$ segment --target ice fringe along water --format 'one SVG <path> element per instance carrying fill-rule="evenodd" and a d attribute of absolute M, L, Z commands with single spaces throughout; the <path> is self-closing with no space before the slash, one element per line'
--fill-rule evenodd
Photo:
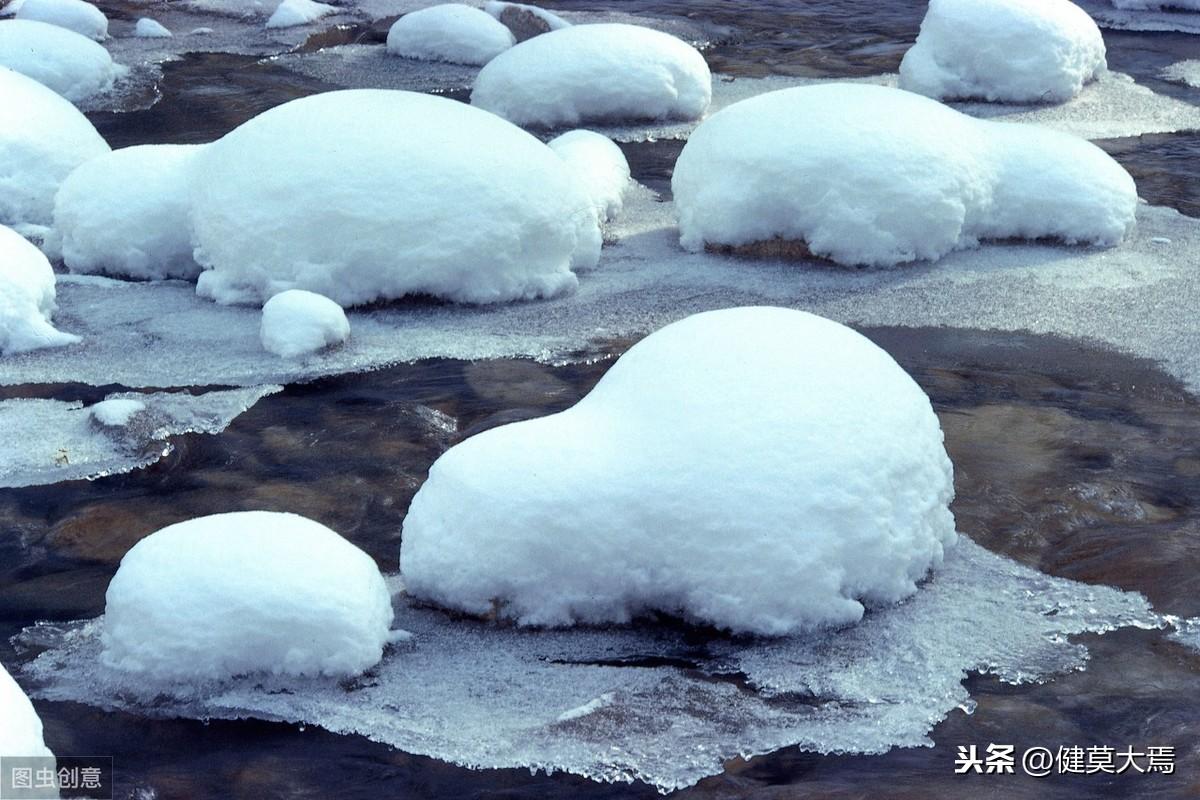
<path fill-rule="evenodd" d="M 90 479 L 127 472 L 153 464 L 173 451 L 168 437 L 188 433 L 218 433 L 263 397 L 281 390 L 281 386 L 257 386 L 246 388 L 212 391 L 196 395 L 187 392 L 123 393 L 109 395 L 104 402 L 87 408 L 82 403 L 43 399 L 12 399 L 0 401 L 0 430 L 22 432 L 22 437 L 9 437 L 0 443 L 0 488 L 51 484 L 67 480 Z M 117 408 L 114 404 L 121 401 L 138 401 L 144 408 Z"/>
<path fill-rule="evenodd" d="M 21 651 L 43 651 L 24 669 L 35 699 L 77 702 L 151 716 L 205 719 L 250 717 L 318 725 L 336 733 L 360 734 L 403 750 L 477 768 L 525 768 L 569 772 L 608 782 L 644 781 L 665 793 L 720 772 L 727 758 L 754 756 L 790 746 L 821 753 L 881 753 L 895 747 L 929 746 L 928 731 L 949 713 L 972 702 L 962 682 L 968 673 L 984 673 L 1010 683 L 1043 681 L 1086 664 L 1087 648 L 1067 637 L 1131 626 L 1156 629 L 1164 624 L 1140 595 L 1050 577 L 990 553 L 965 538 L 911 600 L 876 612 L 846 630 L 775 640 L 715 638 L 698 645 L 675 629 L 649 626 L 533 631 L 453 619 L 398 597 L 396 625 L 412 633 L 412 639 L 390 646 L 381 664 L 356 681 L 245 676 L 229 681 L 179 687 L 134 679 L 100 664 L 101 619 L 67 624 L 42 623 L 27 629 L 15 642 Z M 672 666 L 646 666 L 648 659 Z"/>

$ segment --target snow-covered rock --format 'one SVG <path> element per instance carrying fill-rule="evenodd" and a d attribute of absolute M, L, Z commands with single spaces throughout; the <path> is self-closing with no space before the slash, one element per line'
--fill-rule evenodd
<path fill-rule="evenodd" d="M 484 4 L 484 10 L 506 26 L 514 35 L 519 42 L 547 32 L 570 26 L 569 22 L 557 15 L 542 8 L 527 4 L 504 2 L 500 0 L 490 0 Z"/>
<path fill-rule="evenodd" d="M 303 290 L 293 289 L 274 295 L 263 307 L 260 336 L 263 347 L 268 351 L 285 358 L 292 358 L 321 350 L 326 347 L 344 342 L 350 335 L 350 326 L 342 307 L 322 295 Z"/>
<path fill-rule="evenodd" d="M 514 44 L 515 38 L 509 30 L 492 16 L 477 8 L 455 3 L 448 3 L 417 10 L 403 16 L 392 25 L 387 36 L 387 51 L 395 55 L 416 59 L 475 65 L 483 65 Z"/>
<path fill-rule="evenodd" d="M 115 64 L 105 48 L 88 38 L 63 27 L 33 20 L 15 19 L 0 23 L 0 64 L 34 79 L 73 102 L 77 102 L 112 88 L 115 79 L 124 73 L 125 69 Z"/>
<path fill-rule="evenodd" d="M 224 303 L 258 303 L 285 289 L 302 288 L 322 294 L 344 307 L 417 293 L 463 302 L 484 303 L 550 296 L 572 289 L 578 281 L 570 269 L 595 266 L 602 240 L 589 198 L 560 159 L 540 141 L 498 117 L 449 99 L 401 91 L 352 90 L 324 93 L 292 101 L 261 114 L 205 148 L 194 161 L 193 219 L 197 261 L 210 269 L 199 276 L 198 293 Z"/>
<path fill-rule="evenodd" d="M 192 256 L 189 186 L 189 165 L 202 145 L 142 145 L 116 150 L 87 161 L 66 177 L 55 199 L 54 232 L 61 239 L 62 258 L 71 272 L 139 279 L 196 278 L 201 271 Z"/>
<path fill-rule="evenodd" d="M 623 205 L 623 196 L 630 184 L 630 169 L 622 150 L 607 137 L 592 131 L 580 129 L 562 134 L 549 142 L 548 146 L 562 158 L 591 196 L 601 221 L 611 219 L 619 213 Z"/>
<path fill-rule="evenodd" d="M 952 471 L 937 418 L 925 394 L 886 352 L 847 327 L 801 311 L 753 306 L 694 315 L 654 333 L 625 353 L 585 398 L 566 412 L 487 430 L 450 449 L 435 463 L 404 520 L 400 569 L 410 594 L 475 615 L 492 612 L 529 625 L 624 622 L 644 612 L 660 611 L 734 631 L 774 635 L 858 621 L 866 604 L 892 603 L 907 596 L 957 539 L 948 504 L 953 494 Z"/>
<path fill-rule="evenodd" d="M 170 30 L 157 21 L 151 18 L 143 17 L 138 20 L 135 26 L 134 36 L 141 38 L 171 38 L 173 35 Z"/>
<path fill-rule="evenodd" d="M 115 398 L 98 402 L 89 408 L 90 416 L 100 425 L 110 427 L 122 427 L 128 424 L 133 417 L 147 408 L 144 402 L 130 398 Z"/>
<path fill-rule="evenodd" d="M 697 119 L 706 111 L 711 99 L 711 73 L 702 55 L 693 47 L 671 35 L 643 27 L 616 23 L 569 26 L 529 39 L 500 54 L 482 69 L 475 82 L 471 96 L 472 104 L 522 125 L 554 126 L 577 125 L 585 121 L 610 121 L 652 119 Z"/>
<path fill-rule="evenodd" d="M 68 345 L 80 341 L 77 336 L 60 332 L 52 326 L 50 320 L 55 307 L 55 277 L 49 262 L 40 250 L 11 229 L 0 225 L 0 354 L 5 355 L 43 348 Z"/>
<path fill-rule="evenodd" d="M 266 28 L 270 29 L 292 27 L 307 24 L 337 11 L 335 6 L 311 0 L 282 0 L 276 9 L 268 19 L 266 23 Z"/>
<path fill-rule="evenodd" d="M 294 675 L 357 675 L 379 662 L 393 616 L 388 587 L 372 559 L 333 531 L 309 519 L 291 514 L 256 511 L 205 516 L 169 526 L 142 540 L 125 555 L 106 593 L 103 661 L 111 667 L 163 682 L 216 679 L 257 672 Z"/>
<path fill-rule="evenodd" d="M 33 79 L 9 69 L 0 66 L 0 223 L 12 226 L 49 225 L 53 214 L 54 196 L 64 178 L 82 162 L 109 151 L 108 146 L 85 116 L 66 99 Z"/>
<path fill-rule="evenodd" d="M 980 98 L 990 101 L 1029 102 L 1056 102 L 1068 100 L 1106 69 L 1106 49 L 1098 26 L 1086 12 L 1068 0 L 931 0 L 916 43 L 906 54 L 900 66 L 900 87 L 938 99 Z"/>
<path fill-rule="evenodd" d="M 53 757 L 53 753 L 45 745 L 43 735 L 43 725 L 30 700 L 4 667 L 0 663 L 0 753 L 10 757 Z"/>
<path fill-rule="evenodd" d="M 872 85 L 831 83 L 772 92 L 730 105 L 703 122 L 693 133 L 677 161 L 672 181 L 683 247 L 695 251 L 708 244 L 741 245 L 774 239 L 803 240 L 814 254 L 850 265 L 880 265 L 938 258 L 955 249 L 973 246 L 981 239 L 1046 238 L 1110 246 L 1120 242 L 1133 225 L 1137 199 L 1134 182 L 1121 166 L 1092 143 L 1069 135 L 1028 125 L 977 120 L 914 93 Z"/>
<path fill-rule="evenodd" d="M 38 21 L 69 29 L 86 37 L 100 41 L 107 38 L 108 19 L 95 5 L 83 0 L 23 0 L 15 15 L 17 19 Z"/>

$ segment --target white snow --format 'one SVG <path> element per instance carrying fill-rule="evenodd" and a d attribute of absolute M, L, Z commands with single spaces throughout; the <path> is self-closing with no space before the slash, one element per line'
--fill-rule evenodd
<path fill-rule="evenodd" d="M 271 297 L 263 306 L 260 336 L 263 347 L 268 351 L 284 358 L 293 358 L 318 351 L 326 347 L 344 342 L 350 335 L 350 326 L 342 307 L 324 296 L 303 290 L 294 289 L 284 291 Z"/>
<path fill-rule="evenodd" d="M 173 36 L 170 30 L 157 21 L 151 18 L 143 17 L 138 20 L 135 26 L 134 36 L 141 38 L 169 38 Z"/>
<path fill-rule="evenodd" d="M 450 99 L 399 91 L 349 90 L 312 95 L 268 110 L 204 149 L 194 161 L 193 219 L 197 261 L 209 269 L 199 277 L 198 293 L 222 303 L 259 302 L 287 288 L 302 288 L 322 294 L 343 307 L 412 294 L 425 294 L 461 302 L 486 303 L 551 296 L 573 289 L 578 281 L 570 269 L 593 267 L 599 258 L 600 234 L 590 200 L 561 160 L 539 140 L 495 116 Z"/>
<path fill-rule="evenodd" d="M 266 28 L 271 29 L 293 27 L 307 24 L 337 11 L 335 6 L 311 0 L 282 0 L 276 9 L 268 19 L 266 23 Z"/>
<path fill-rule="evenodd" d="M 630 186 L 630 169 L 622 150 L 608 138 L 592 131 L 578 129 L 563 134 L 548 142 L 548 146 L 562 158 L 591 196 L 601 221 L 614 218 L 620 212 L 623 205 L 623 196 Z"/>
<path fill-rule="evenodd" d="M 777 238 L 804 241 L 812 253 L 848 265 L 887 265 L 917 260 L 935 260 L 956 249 L 974 246 L 982 239 L 1043 238 L 1108 246 L 1117 245 L 1133 226 L 1137 201 L 1135 183 L 1124 169 L 1095 145 L 1073 136 L 1032 126 L 976 120 L 920 95 L 878 86 L 834 83 L 772 92 L 737 103 L 706 119 L 690 137 L 675 166 L 672 185 L 679 214 L 680 243 L 694 252 L 710 244 L 740 245 Z"/>
<path fill-rule="evenodd" d="M 857 622 L 867 605 L 889 604 L 909 596 L 957 538 L 948 505 L 953 495 L 952 472 L 938 421 L 925 394 L 888 354 L 849 327 L 789 308 L 749 307 L 696 314 L 650 335 L 624 354 L 585 398 L 566 412 L 488 430 L 453 447 L 436 461 L 404 520 L 400 566 L 409 594 L 471 614 L 496 613 L 525 625 L 626 622 L 647 611 L 659 611 L 737 632 L 776 635 Z"/>
<path fill-rule="evenodd" d="M 16 13 L 17 19 L 38 21 L 66 28 L 91 39 L 101 41 L 107 38 L 108 21 L 105 15 L 94 5 L 84 0 L 24 0 Z"/>
<path fill-rule="evenodd" d="M 54 231 L 61 240 L 61 254 L 68 268 L 75 273 L 101 274 L 138 279 L 194 278 L 201 272 L 192 255 L 190 213 L 189 167 L 202 145 L 140 145 L 109 152 L 87 161 L 68 176 L 57 193 L 54 210 Z"/>
<path fill-rule="evenodd" d="M 116 398 L 99 402 L 89 408 L 92 418 L 102 425 L 113 427 L 123 427 L 129 424 L 133 417 L 147 408 L 144 402 L 131 398 Z"/>
<path fill-rule="evenodd" d="M 187 391 L 142 393 L 130 392 L 109 395 L 102 401 L 86 409 L 82 403 L 36 398 L 17 398 L 0 401 L 0 430 L 20 430 L 25 436 L 0 438 L 0 487 L 47 485 L 69 480 L 90 480 L 143 468 L 159 461 L 175 450 L 170 437 L 188 433 L 217 434 L 226 429 L 233 420 L 263 397 L 282 390 L 277 384 L 191 394 Z"/>
<path fill-rule="evenodd" d="M 1076 96 L 1084 84 L 1094 79 L 1106 69 L 1105 45 L 1097 25 L 1086 12 L 1068 0 L 931 0 L 915 45 L 906 53 L 900 67 L 900 87 L 938 99 L 978 98 L 990 101 L 1057 102 Z"/>
<path fill-rule="evenodd" d="M 387 51 L 395 55 L 415 59 L 475 65 L 485 64 L 502 52 L 513 46 L 515 39 L 509 29 L 483 10 L 461 4 L 447 3 L 415 11 L 403 16 L 392 25 L 387 35 Z"/>
<path fill-rule="evenodd" d="M 37 81 L 6 68 L 0 67 L 0 224 L 13 226 L 48 225 L 52 219 L 54 196 L 62 180 L 77 166 L 90 158 L 108 152 L 109 148 L 86 117 L 67 100 Z"/>
<path fill-rule="evenodd" d="M 105 48 L 88 38 L 62 27 L 32 20 L 15 19 L 0 22 L 0 64 L 34 79 L 75 103 L 111 89 L 116 79 L 127 71 L 115 64 Z"/>
<path fill-rule="evenodd" d="M 321 726 L 340 733 L 357 733 L 405 751 L 472 767 L 567 771 L 605 782 L 645 781 L 665 793 L 722 772 L 728 758 L 747 758 L 788 746 L 819 753 L 883 753 L 893 747 L 931 746 L 927 732 L 955 709 L 972 707 L 963 678 L 978 671 L 1009 683 L 1043 682 L 1086 665 L 1088 650 L 1068 637 L 1084 632 L 1102 633 L 1124 626 L 1155 627 L 1163 623 L 1140 595 L 1053 578 L 990 553 L 963 537 L 934 576 L 909 602 L 879 609 L 848 630 L 784 639 L 713 641 L 704 649 L 671 629 L 618 628 L 533 631 L 467 621 L 399 600 L 397 623 L 415 636 L 388 653 L 367 679 L 349 688 L 336 679 L 303 680 L 253 675 L 208 689 L 154 686 L 104 667 L 100 659 L 101 621 L 27 628 L 20 641 L 44 651 L 27 669 L 41 699 L 79 702 L 151 716 L 176 715 L 194 719 L 269 719 Z M 592 712 L 563 721 L 561 715 L 590 707 Z M 680 660 L 696 666 L 679 670 Z"/>
<path fill-rule="evenodd" d="M 0 355 L 9 355 L 47 347 L 57 347 L 79 342 L 79 337 L 58 331 L 50 322 L 55 306 L 55 278 L 49 262 L 40 250 L 11 229 L 0 225 Z"/>
<path fill-rule="evenodd" d="M 43 725 L 30 700 L 1 663 L 0 666 L 0 729 L 0 752 L 9 757 L 53 757 L 53 753 L 45 745 L 43 735 Z"/>
<path fill-rule="evenodd" d="M 1200 60 L 1194 59 L 1188 59 L 1166 66 L 1159 75 L 1165 80 L 1176 82 L 1195 88 L 1200 88 Z"/>
<path fill-rule="evenodd" d="M 102 660 L 109 667 L 162 683 L 218 680 L 247 673 L 347 676 L 357 675 L 379 662 L 393 617 L 390 593 L 373 559 L 327 527 L 294 514 L 256 511 L 212 515 L 169 526 L 143 539 L 125 555 L 107 590 Z"/>
<path fill-rule="evenodd" d="M 660 119 L 697 119 L 707 110 L 712 94 L 710 71 L 702 55 L 690 45 L 666 33 L 629 24 L 589 24 L 561 28 L 525 41 L 497 56 L 481 70 L 471 93 L 471 103 L 521 125 L 570 126 L 593 120 Z"/>

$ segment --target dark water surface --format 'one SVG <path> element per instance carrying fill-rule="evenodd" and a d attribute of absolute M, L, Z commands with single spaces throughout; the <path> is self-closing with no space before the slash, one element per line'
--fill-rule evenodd
<path fill-rule="evenodd" d="M 565 409 L 586 393 L 628 343 L 613 343 L 608 359 L 555 369 L 520 360 L 476 363 L 433 361 L 295 386 L 263 400 L 219 436 L 177 436 L 175 453 L 147 470 L 100 480 L 0 492 L 0 661 L 15 663 L 7 638 L 35 620 L 91 618 L 103 612 L 104 590 L 122 555 L 140 538 L 171 522 L 218 511 L 269 509 L 302 513 L 337 529 L 393 572 L 405 509 L 433 460 L 456 440 L 488 426 Z M 868 330 L 922 384 L 939 412 L 956 469 L 958 529 L 987 547 L 1051 574 L 1143 592 L 1161 612 L 1200 616 L 1200 405 L 1177 384 L 1149 364 L 1052 338 L 952 330 Z M 1155 632 L 1127 631 L 1087 640 L 1094 657 L 1087 670 L 1038 686 L 1011 687 L 979 675 L 968 680 L 979 708 L 971 715 L 955 711 L 931 733 L 936 745 L 875 756 L 817 756 L 792 749 L 728 766 L 726 772 L 677 795 L 689 798 L 1200 798 L 1200 655 Z M 112 754 L 117 766 L 118 797 L 201 798 L 598 798 L 658 796 L 645 786 L 604 786 L 570 776 L 534 776 L 523 770 L 469 771 L 349 736 L 265 722 L 152 721 L 67 703 L 38 703 L 51 748 L 60 753 Z M 551 8 L 682 15 L 733 29 L 706 52 L 714 70 L 741 75 L 859 76 L 894 70 L 920 24 L 923 2 L 756 2 L 546 2 Z M 151 142 L 208 142 L 265 109 L 330 87 L 254 57 L 201 54 L 163 65 L 162 101 L 143 111 L 89 115 L 114 147 Z M 1018 745 L 1175 745 L 1177 774 L 1073 777 L 953 776 L 955 746 L 993 742 Z M 1132 171 L 1145 198 L 1200 216 L 1200 137 L 1188 133 L 1102 141 L 1101 145 Z M 1111 66 L 1162 92 L 1200 103 L 1200 91 L 1157 80 L 1163 65 L 1200 54 L 1200 41 L 1184 35 L 1105 32 Z M 623 146 L 637 178 L 666 191 L 679 141 Z M 59 386 L 7 392 L 94 401 L 113 388 Z M 379 30 L 332 33 L 309 46 L 379 36 Z M 456 420 L 457 435 L 431 425 L 424 406 Z"/>

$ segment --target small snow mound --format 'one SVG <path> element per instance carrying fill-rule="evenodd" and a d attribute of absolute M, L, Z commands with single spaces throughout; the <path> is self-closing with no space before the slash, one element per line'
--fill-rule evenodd
<path fill-rule="evenodd" d="M 270 109 L 205 148 L 193 165 L 193 217 L 197 261 L 210 269 L 200 275 L 197 292 L 225 304 L 259 302 L 289 288 L 309 289 L 345 307 L 418 293 L 473 304 L 552 296 L 573 289 L 578 281 L 571 269 L 595 266 L 602 239 L 590 200 L 560 158 L 534 137 L 496 116 L 449 99 L 402 91 L 348 90 L 310 96 Z"/>
<path fill-rule="evenodd" d="M 506 26 L 514 35 L 517 41 L 524 41 L 538 35 L 570 26 L 569 22 L 559 16 L 539 7 L 526 4 L 503 2 L 499 0 L 490 0 L 484 4 L 484 10 Z"/>
<path fill-rule="evenodd" d="M 144 402 L 130 398 L 116 398 L 102 401 L 91 406 L 89 410 L 91 417 L 101 425 L 111 427 L 125 427 L 135 415 L 145 410 L 146 406 Z"/>
<path fill-rule="evenodd" d="M 710 105 L 712 91 L 710 71 L 702 55 L 694 47 L 668 34 L 638 26 L 614 23 L 568 26 L 525 41 L 497 56 L 480 71 L 473 88 L 470 103 L 522 125 L 553 126 L 577 125 L 585 121 L 610 121 L 655 119 L 698 119 Z"/>
<path fill-rule="evenodd" d="M 0 663 L 0 720 L 4 720 L 0 727 L 0 752 L 9 757 L 28 757 L 53 758 L 54 754 L 47 748 L 44 742 L 42 722 L 28 697 L 4 667 Z"/>
<path fill-rule="evenodd" d="M 890 604 L 907 596 L 957 539 L 948 503 L 953 495 L 952 471 L 937 418 L 925 394 L 887 353 L 853 330 L 814 315 L 781 308 L 755 307 L 700 313 L 663 328 L 627 351 L 583 400 L 563 413 L 486 430 L 443 453 L 412 502 L 402 530 L 401 570 L 409 594 L 473 614 L 498 613 L 527 625 L 624 622 L 646 611 L 660 611 L 737 632 L 777 635 L 858 621 L 866 604 Z"/>
<path fill-rule="evenodd" d="M 415 59 L 474 65 L 483 65 L 514 44 L 515 38 L 507 28 L 486 12 L 470 6 L 451 3 L 424 8 L 404 15 L 390 28 L 387 38 L 387 51 L 395 55 Z"/>
<path fill-rule="evenodd" d="M 1106 68 L 1105 45 L 1098 26 L 1085 11 L 1068 0 L 931 0 L 916 43 L 906 54 L 900 66 L 900 87 L 938 99 L 960 99 L 979 98 L 991 101 L 1024 102 L 1061 102 L 1078 95 L 1084 84 L 1098 77 Z"/>
<path fill-rule="evenodd" d="M 17 19 L 39 21 L 68 29 L 94 40 L 101 41 L 108 37 L 108 21 L 105 15 L 94 5 L 84 0 L 23 0 L 15 15 Z"/>
<path fill-rule="evenodd" d="M 623 206 L 623 197 L 630 184 L 630 169 L 622 150 L 607 137 L 591 131 L 579 129 L 567 132 L 550 141 L 547 145 L 563 159 L 589 193 L 601 221 L 614 218 Z"/>
<path fill-rule="evenodd" d="M 327 15 L 334 13 L 338 10 L 335 6 L 310 0 L 283 0 L 267 21 L 265 27 L 269 29 L 285 28 L 308 24 Z"/>
<path fill-rule="evenodd" d="M 78 102 L 111 89 L 116 78 L 124 73 L 125 69 L 115 64 L 105 48 L 88 38 L 63 27 L 33 20 L 14 19 L 0 23 L 0 66 L 7 67 L 34 79 L 71 101 Z"/>
<path fill-rule="evenodd" d="M 192 255 L 189 188 L 189 166 L 201 145 L 141 145 L 113 151 L 91 159 L 73 171 L 63 183 L 55 199 L 54 220 L 56 235 L 60 238 L 62 257 L 71 272 L 139 279 L 196 278 L 201 271 Z"/>
<path fill-rule="evenodd" d="M 51 325 L 50 320 L 55 307 L 55 278 L 50 264 L 40 250 L 11 229 L 0 225 L 0 354 L 7 355 L 48 347 L 62 346 L 78 342 L 80 337 L 60 332 Z"/>
<path fill-rule="evenodd" d="M 82 162 L 109 151 L 108 146 L 85 116 L 67 100 L 37 81 L 7 68 L 0 67 L 0 166 L 0 225 L 50 225 L 53 213 L 54 196 L 64 178 Z"/>
<path fill-rule="evenodd" d="M 359 674 L 380 661 L 394 614 L 385 581 L 371 558 L 333 531 L 309 519 L 291 514 L 254 511 L 206 516 L 169 526 L 140 541 L 125 555 L 107 591 L 102 658 L 106 666 L 162 682 L 220 680 L 247 673 L 349 676 Z"/>
<path fill-rule="evenodd" d="M 284 358 L 292 358 L 308 354 L 345 341 L 350 335 L 350 326 L 342 307 L 322 295 L 302 290 L 294 289 L 279 293 L 267 301 L 263 308 L 260 336 L 263 347 L 268 351 Z"/>
<path fill-rule="evenodd" d="M 916 260 L 934 260 L 956 249 L 973 246 L 981 239 L 1046 238 L 1108 246 L 1118 244 L 1133 226 L 1138 199 L 1133 179 L 1109 155 L 1083 139 L 1035 126 L 977 120 L 917 94 L 873 85 L 831 83 L 772 92 L 733 104 L 704 121 L 691 136 L 677 161 L 672 182 L 679 217 L 680 243 L 694 252 L 710 244 L 738 246 L 778 239 L 804 242 L 812 253 L 847 265 L 888 265 Z"/>
<path fill-rule="evenodd" d="M 145 38 L 171 38 L 173 35 L 170 30 L 157 21 L 151 18 L 143 17 L 137 21 L 134 32 L 134 37 Z"/>

